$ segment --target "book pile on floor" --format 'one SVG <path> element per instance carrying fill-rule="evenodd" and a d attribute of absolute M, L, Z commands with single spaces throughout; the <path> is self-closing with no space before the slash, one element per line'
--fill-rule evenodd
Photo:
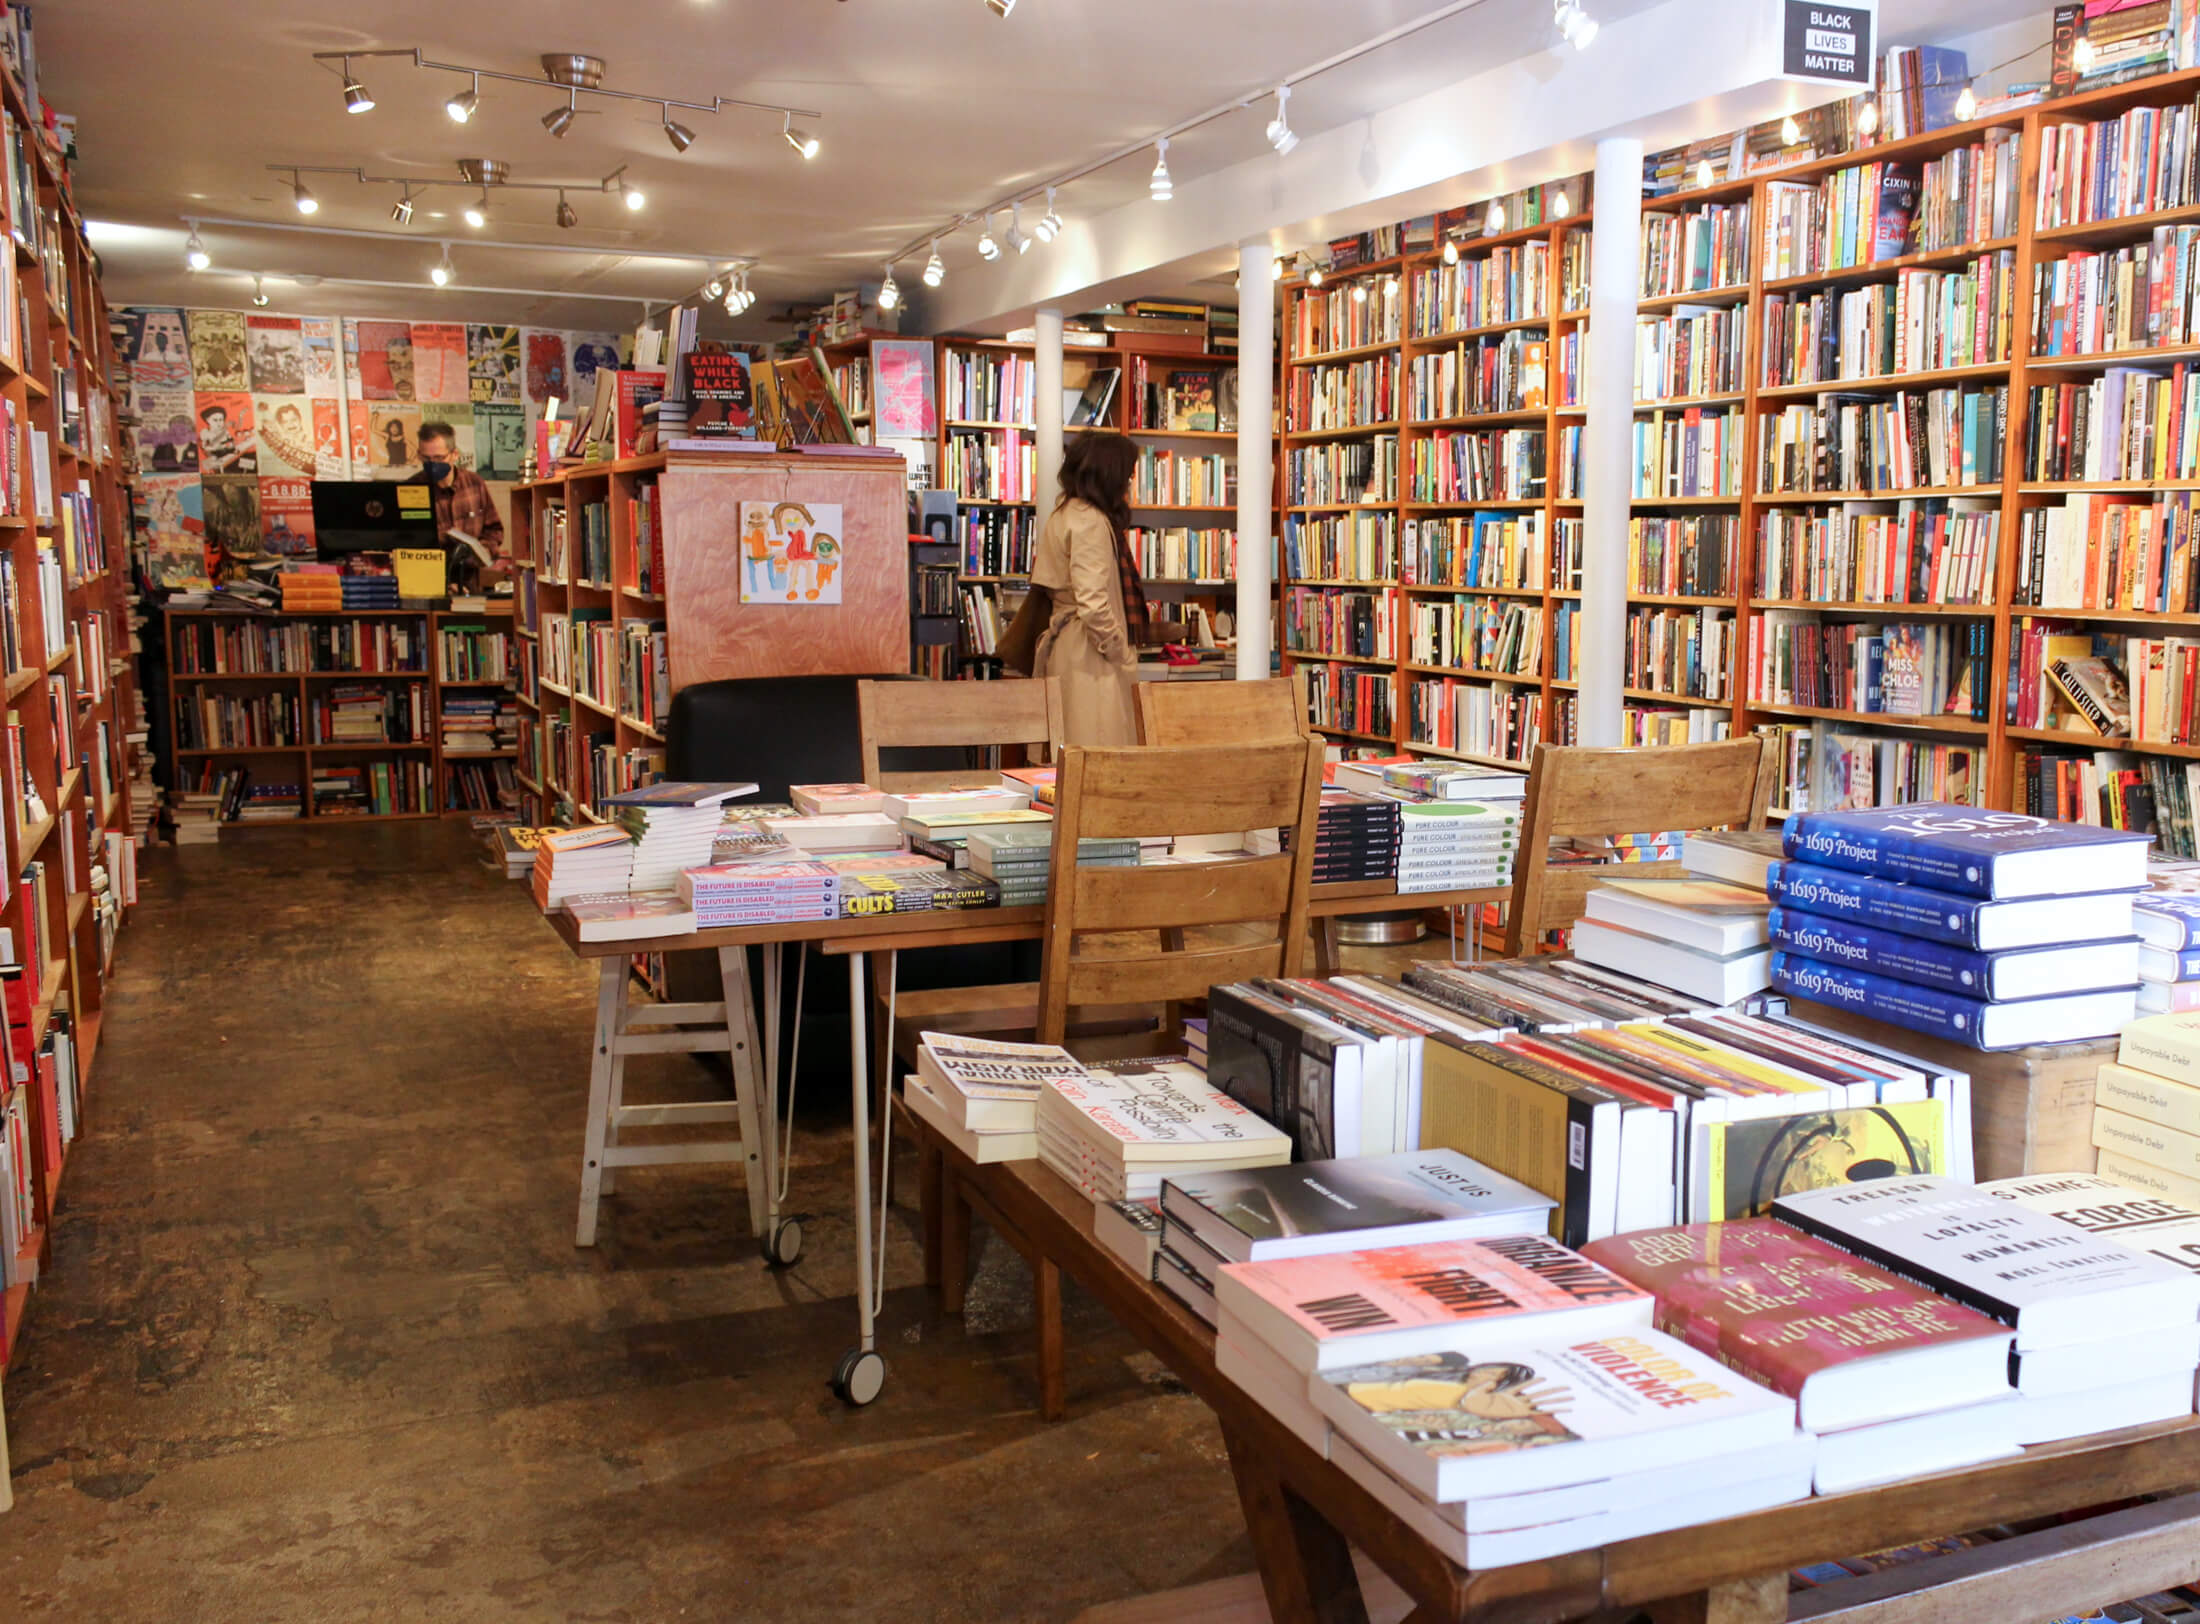
<path fill-rule="evenodd" d="M 1772 982 L 1777 989 L 1988 1051 L 2112 1036 L 2136 1015 L 2137 942 L 2133 934 L 2134 894 L 2146 885 L 2147 835 L 1957 806 L 1922 804 L 1873 810 L 1799 814 L 1783 832 L 1787 858 L 1770 870 Z"/>
<path fill-rule="evenodd" d="M 630 888 L 637 892 L 669 891 L 681 870 L 709 865 L 722 819 L 722 803 L 756 792 L 756 784 L 665 781 L 611 795 L 603 802 L 616 826 L 633 837 L 634 849 Z"/>
<path fill-rule="evenodd" d="M 982 828 L 964 837 L 968 870 L 998 883 L 1000 904 L 1005 907 L 1036 905 L 1046 901 L 1053 834 L 1052 818 L 1044 818 L 1038 824 Z M 1138 839 L 1089 837 L 1079 841 L 1078 862 L 1080 867 L 1136 867 L 1140 861 Z"/>
<path fill-rule="evenodd" d="M 977 1164 L 1034 1158 L 1038 1153 L 1036 1116 L 1043 1087 L 1055 1078 L 1084 1079 L 1089 1070 L 1064 1049 L 1050 1045 L 1011 1043 L 926 1032 L 920 1034 L 917 1074 L 904 1077 L 904 1104 Z"/>
<path fill-rule="evenodd" d="M 681 869 L 675 883 L 678 896 L 693 908 L 698 929 L 828 920 L 838 918 L 842 878 L 834 869 L 816 860 L 798 859 L 780 862 L 750 861 Z"/>
<path fill-rule="evenodd" d="M 2158 1198 L 2200 1209 L 2200 1012 L 2174 1012 L 2140 1018 L 2122 1032 L 2116 1061 L 2102 1064 L 2096 1082 L 2091 1135 L 2100 1174 Z"/>
<path fill-rule="evenodd" d="M 1572 950 L 1580 961 L 1648 980 L 1706 1004 L 1726 1006 L 1763 991 L 1769 986 L 1768 903 L 1763 891 L 1708 878 L 1660 876 L 1606 881 L 1587 892 L 1583 917 L 1572 930 Z"/>
<path fill-rule="evenodd" d="M 2149 890 L 2134 901 L 2133 928 L 2139 937 L 2137 1006 L 2141 1015 L 2200 1009 L 2200 895 Z"/>
<path fill-rule="evenodd" d="M 536 849 L 532 883 L 535 902 L 546 913 L 562 904 L 567 897 L 580 894 L 597 895 L 630 890 L 633 868 L 634 842 L 626 830 L 615 825 L 591 825 L 552 831 L 542 837 Z"/>

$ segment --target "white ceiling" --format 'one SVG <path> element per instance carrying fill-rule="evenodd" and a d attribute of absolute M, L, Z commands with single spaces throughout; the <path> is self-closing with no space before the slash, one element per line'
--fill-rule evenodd
<path fill-rule="evenodd" d="M 99 242 L 112 303 L 245 304 L 251 271 L 265 272 L 273 308 L 300 313 L 417 316 L 440 300 L 454 316 L 576 327 L 631 327 L 644 299 L 678 298 L 704 279 L 701 270 L 650 253 L 754 257 L 759 305 L 739 326 L 748 337 L 783 332 L 766 315 L 878 277 L 881 258 L 941 223 L 1238 95 L 1258 104 L 1172 142 L 1169 165 L 1180 180 L 1227 169 L 1261 153 L 1273 80 L 1438 8 L 1430 0 L 1025 0 L 1002 22 L 978 0 L 635 0 L 621 7 L 550 0 L 485 5 L 242 0 L 178 11 L 141 0 L 43 0 L 36 13 L 44 95 L 79 119 L 78 202 L 106 227 Z M 697 133 L 685 156 L 669 149 L 653 105 L 598 101 L 561 142 L 537 122 L 564 94 L 553 87 L 485 81 L 474 121 L 452 124 L 441 103 L 463 80 L 389 59 L 355 64 L 380 105 L 363 117 L 344 113 L 338 80 L 311 52 L 415 45 L 427 56 L 533 74 L 544 49 L 605 56 L 610 86 L 706 102 L 715 94 L 816 108 L 823 153 L 806 165 L 780 140 L 777 117 L 753 110 L 676 114 Z M 1551 46 L 1550 0 L 1485 0 L 1482 5 L 1294 90 L 1291 121 L 1305 134 L 1323 131 Z M 384 234 L 371 240 L 203 225 L 216 268 L 194 277 L 180 265 L 186 213 L 297 226 L 287 181 L 264 166 L 286 161 L 455 178 L 456 159 L 479 154 L 509 160 L 516 179 L 594 182 L 621 163 L 650 200 L 639 214 L 584 188 L 571 194 L 581 225 L 558 231 L 549 192 L 504 192 L 483 234 L 456 219 L 460 190 L 431 192 L 406 230 L 388 220 L 394 189 L 308 176 L 323 205 L 312 223 Z M 1886 36 L 1933 38 L 2018 9 L 2006 0 L 1884 0 Z M 1064 213 L 1108 211 L 1143 195 L 1150 160 L 1137 157 L 1074 185 L 1060 199 Z M 438 292 L 425 277 L 448 237 L 460 286 Z M 980 272 L 968 231 L 941 247 L 957 275 Z M 1589 0 L 1607 22 L 1645 10 L 1654 0 Z M 587 255 L 528 253 L 546 243 L 602 250 Z M 313 277 L 394 282 L 381 289 Z M 1177 273 L 1212 275 L 1219 259 Z"/>

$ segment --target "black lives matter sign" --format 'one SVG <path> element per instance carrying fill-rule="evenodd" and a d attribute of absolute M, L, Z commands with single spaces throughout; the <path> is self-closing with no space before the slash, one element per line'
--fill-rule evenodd
<path fill-rule="evenodd" d="M 1872 83 L 1874 58 L 1872 36 L 1874 11 L 1871 6 L 1814 4 L 1799 0 L 1784 0 L 1784 76 L 1867 89 Z"/>

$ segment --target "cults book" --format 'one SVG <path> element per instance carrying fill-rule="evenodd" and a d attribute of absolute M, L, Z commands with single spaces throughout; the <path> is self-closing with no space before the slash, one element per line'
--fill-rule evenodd
<path fill-rule="evenodd" d="M 1454 1152 L 1429 1150 L 1167 1179 L 1162 1188 L 1161 1209 L 1216 1254 L 1234 1261 L 1262 1260 L 1497 1235 L 1546 1233 L 1552 1199 Z"/>

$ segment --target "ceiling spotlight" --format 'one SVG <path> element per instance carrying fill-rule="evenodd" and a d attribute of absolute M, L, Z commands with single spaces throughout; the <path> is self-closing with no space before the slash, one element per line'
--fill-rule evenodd
<path fill-rule="evenodd" d="M 455 268 L 451 262 L 448 244 L 444 244 L 442 258 L 430 267 L 429 276 L 432 283 L 437 287 L 446 287 L 455 277 Z"/>
<path fill-rule="evenodd" d="M 484 187 L 478 201 L 467 205 L 463 211 L 463 219 L 470 228 L 481 229 L 487 225 L 490 205 L 486 187 Z"/>
<path fill-rule="evenodd" d="M 628 183 L 622 175 L 617 188 L 624 202 L 625 207 L 631 212 L 638 212 L 643 209 L 646 203 L 646 194 L 639 188 Z"/>
<path fill-rule="evenodd" d="M 1021 200 L 1012 202 L 1012 222 L 1004 240 L 1007 246 L 1019 255 L 1028 252 L 1032 239 L 1021 227 Z"/>
<path fill-rule="evenodd" d="M 1065 222 L 1056 209 L 1057 187 L 1049 186 L 1046 190 L 1047 210 L 1034 227 L 1035 234 L 1041 242 L 1051 243 L 1064 229 Z"/>
<path fill-rule="evenodd" d="M 994 238 L 991 229 L 991 219 L 989 211 L 983 218 L 983 224 L 980 237 L 977 244 L 977 250 L 982 259 L 991 262 L 1000 256 L 1000 246 Z"/>
<path fill-rule="evenodd" d="M 783 138 L 804 160 L 813 160 L 820 150 L 820 141 L 814 134 L 791 124 L 791 113 L 783 115 Z"/>
<path fill-rule="evenodd" d="M 478 86 L 480 77 L 477 73 L 472 75 L 470 88 L 454 95 L 446 101 L 445 109 L 451 121 L 462 124 L 467 123 L 477 110 L 479 105 Z"/>
<path fill-rule="evenodd" d="M 661 105 L 663 132 L 676 153 L 683 153 L 693 144 L 694 131 L 671 118 L 668 103 Z"/>
<path fill-rule="evenodd" d="M 1954 111 L 1957 121 L 1966 122 L 1978 115 L 1978 100 L 1971 85 L 1966 82 L 1954 105 Z"/>
<path fill-rule="evenodd" d="M 946 274 L 944 264 L 938 250 L 938 240 L 933 239 L 930 256 L 922 272 L 922 280 L 925 286 L 935 288 L 942 283 Z"/>
<path fill-rule="evenodd" d="M 2088 72 L 2093 68 L 2097 55 L 2095 47 L 2089 37 L 2082 35 L 2077 38 L 2072 47 L 2071 58 L 2072 66 L 2081 74 Z"/>
<path fill-rule="evenodd" d="M 1156 141 L 1157 159 L 1150 178 L 1150 194 L 1153 202 L 1168 202 L 1173 196 L 1173 186 L 1166 160 L 1168 137 L 1162 137 Z"/>
<path fill-rule="evenodd" d="M 1555 0 L 1553 18 L 1564 39 L 1578 51 L 1586 51 L 1597 36 L 1600 27 L 1577 0 Z"/>
<path fill-rule="evenodd" d="M 1784 145 L 1794 145 L 1800 143 L 1803 138 L 1801 128 L 1791 113 L 1783 118 L 1780 129 L 1781 139 Z"/>
<path fill-rule="evenodd" d="M 1276 89 L 1276 113 L 1265 129 L 1266 138 L 1279 155 L 1288 155 L 1299 143 L 1299 136 L 1289 128 L 1286 105 L 1291 92 L 1287 84 Z"/>
<path fill-rule="evenodd" d="M 347 114 L 362 114 L 373 110 L 376 104 L 372 94 L 351 74 L 348 57 L 343 61 L 343 97 Z"/>
<path fill-rule="evenodd" d="M 312 215 L 318 211 L 319 201 L 303 182 L 297 171 L 293 171 L 294 204 L 300 215 Z"/>
<path fill-rule="evenodd" d="M 1876 132 L 1879 125 L 1879 110 L 1876 96 L 1867 96 L 1862 99 L 1862 104 L 1858 110 L 1856 125 L 1859 132 L 1868 136 Z"/>
<path fill-rule="evenodd" d="M 1456 239 L 1447 234 L 1443 243 L 1441 256 L 1443 261 L 1446 265 L 1457 265 L 1460 253 L 1459 245 Z"/>
<path fill-rule="evenodd" d="M 726 290 L 726 285 L 721 278 L 714 276 L 704 285 L 703 294 L 706 299 L 715 300 L 720 299 Z"/>
<path fill-rule="evenodd" d="M 900 293 L 894 278 L 892 262 L 888 262 L 885 268 L 885 278 L 877 297 L 878 308 L 882 311 L 893 311 L 900 304 Z"/>
<path fill-rule="evenodd" d="M 1284 263 L 1282 258 L 1271 258 L 1271 281 L 1280 281 L 1284 273 Z"/>
<path fill-rule="evenodd" d="M 996 17 L 1004 20 L 1008 18 L 1016 6 L 1017 0 L 985 0 L 987 7 Z"/>
<path fill-rule="evenodd" d="M 561 189 L 554 217 L 556 225 L 562 229 L 570 229 L 577 225 L 577 215 Z"/>
<path fill-rule="evenodd" d="M 411 222 L 415 208 L 408 186 L 400 199 L 391 209 L 390 218 L 394 223 L 405 225 Z"/>
<path fill-rule="evenodd" d="M 1708 187 L 1715 183 L 1715 171 L 1710 159 L 1700 159 L 1695 172 L 1696 184 L 1700 187 Z"/>
<path fill-rule="evenodd" d="M 1315 288 L 1321 287 L 1324 282 L 1324 272 L 1318 264 L 1310 264 L 1307 275 L 1308 285 Z"/>
<path fill-rule="evenodd" d="M 563 107 L 556 107 L 541 117 L 540 122 L 552 137 L 562 139 L 568 132 L 577 114 L 577 97 L 575 92 L 569 90 L 569 103 Z"/>
<path fill-rule="evenodd" d="M 269 296 L 264 292 L 262 277 L 256 274 L 253 279 L 254 292 L 251 302 L 255 308 L 266 308 L 270 302 Z"/>
<path fill-rule="evenodd" d="M 1486 216 L 1486 231 L 1490 233 L 1502 233 L 1507 227 L 1507 211 L 1502 197 L 1490 201 Z"/>
<path fill-rule="evenodd" d="M 1572 210 L 1572 200 L 1569 192 L 1561 189 L 1550 197 L 1548 204 L 1548 211 L 1552 219 L 1561 220 L 1570 217 Z"/>
<path fill-rule="evenodd" d="M 210 267 L 211 259 L 196 230 L 196 222 L 193 220 L 185 246 L 185 263 L 190 271 L 203 271 Z"/>

